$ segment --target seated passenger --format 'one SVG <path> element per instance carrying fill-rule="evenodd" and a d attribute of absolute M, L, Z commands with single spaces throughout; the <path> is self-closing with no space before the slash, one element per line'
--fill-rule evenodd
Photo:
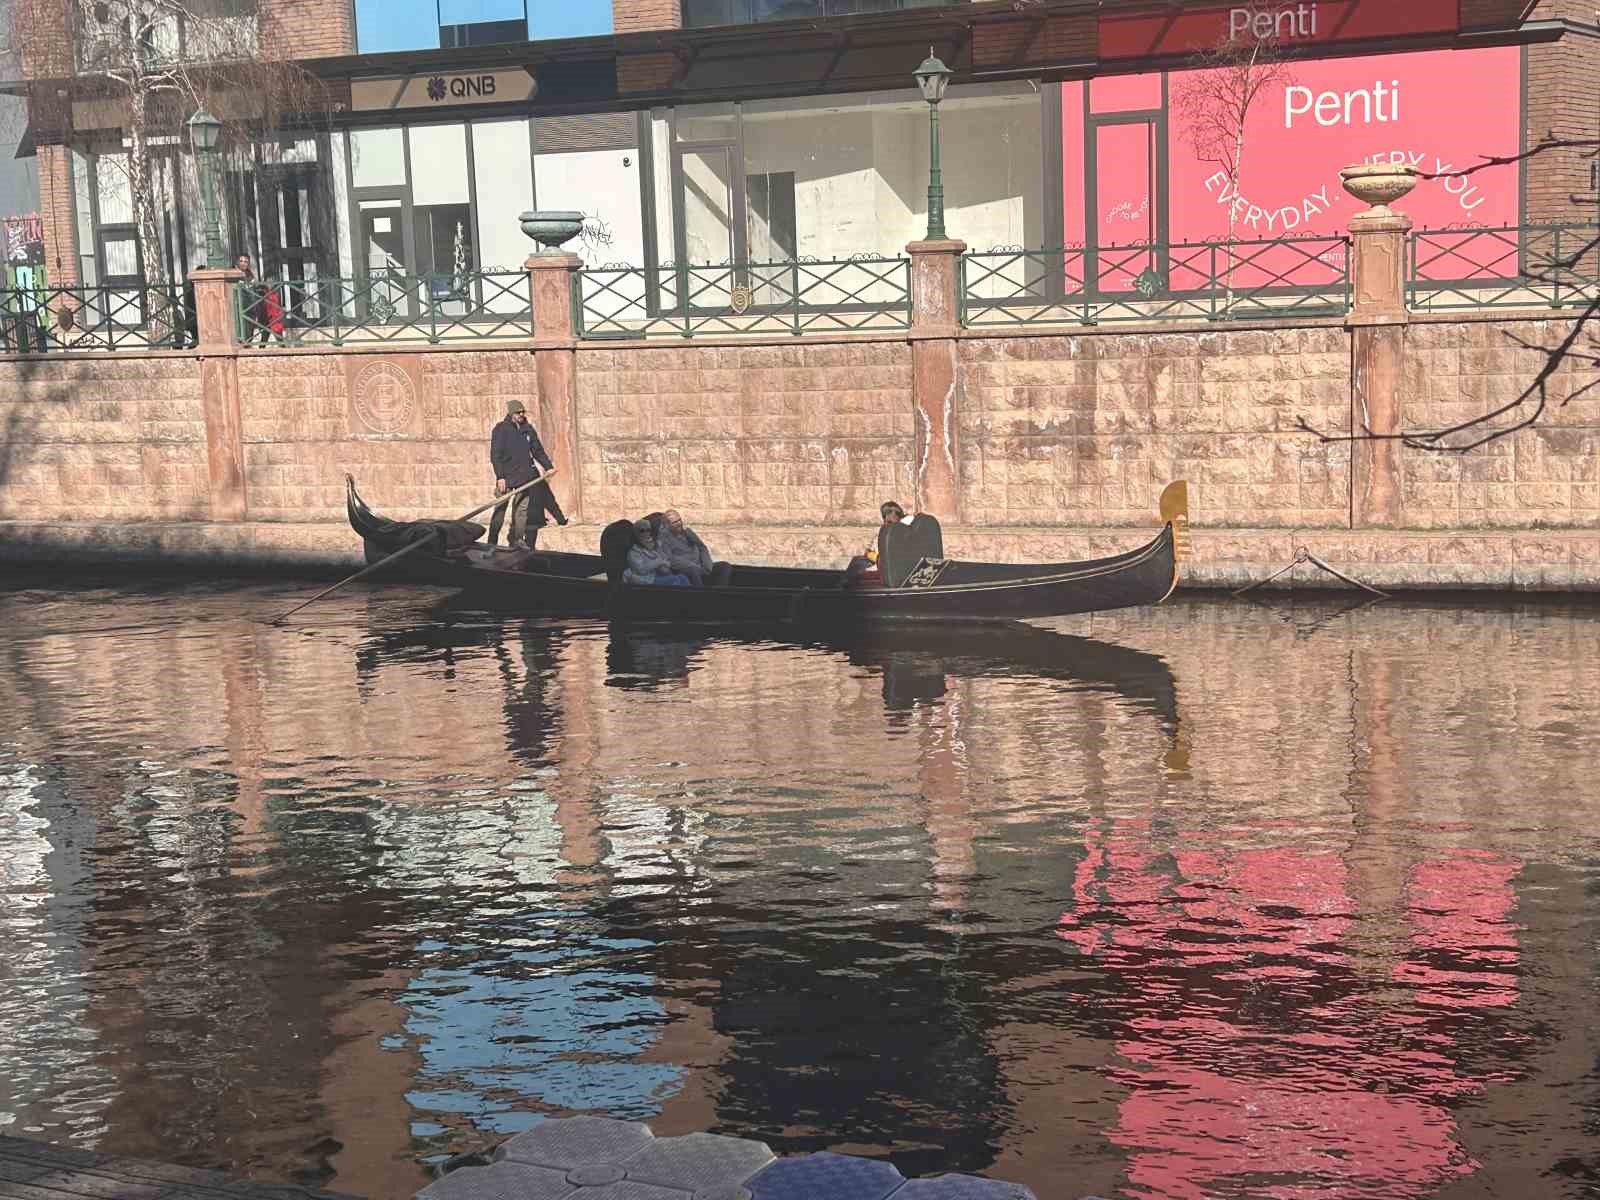
<path fill-rule="evenodd" d="M 862 554 L 852 558 L 847 566 L 845 581 L 847 587 L 881 582 L 877 569 L 878 553 L 877 541 L 875 537 Z M 898 522 L 910 525 L 911 519 L 896 501 L 891 500 L 883 503 L 880 508 L 881 525 L 890 525 Z"/>
<path fill-rule="evenodd" d="M 634 527 L 635 543 L 629 550 L 627 556 L 627 567 L 622 577 L 625 583 L 655 585 L 692 586 L 687 576 L 673 571 L 670 564 L 657 547 L 655 529 L 648 520 L 639 520 Z"/>
<path fill-rule="evenodd" d="M 658 550 L 667 561 L 673 572 L 685 575 L 694 586 L 702 586 L 713 571 L 715 565 L 708 549 L 700 537 L 686 525 L 677 510 L 669 509 L 664 513 L 662 526 L 657 535 Z"/>

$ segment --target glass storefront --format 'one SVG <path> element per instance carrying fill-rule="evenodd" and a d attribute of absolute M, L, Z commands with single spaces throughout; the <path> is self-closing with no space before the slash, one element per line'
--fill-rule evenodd
<path fill-rule="evenodd" d="M 656 219 L 653 250 L 659 263 L 771 262 L 793 259 L 841 260 L 860 255 L 893 257 L 926 232 L 929 159 L 928 106 L 914 90 L 899 92 L 660 110 L 652 116 Z M 1039 244 L 1044 232 L 1043 112 L 1040 89 L 1026 83 L 952 88 L 939 110 L 947 225 L 975 247 Z"/>

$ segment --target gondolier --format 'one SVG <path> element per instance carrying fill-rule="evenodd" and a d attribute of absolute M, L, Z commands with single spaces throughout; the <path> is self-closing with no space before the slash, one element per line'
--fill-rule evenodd
<path fill-rule="evenodd" d="M 495 426 L 491 436 L 490 459 L 496 478 L 496 495 L 512 491 L 534 480 L 543 471 L 553 470 L 553 465 L 528 417 L 523 401 L 513 399 L 507 403 L 507 417 Z M 508 506 L 511 510 L 511 528 L 508 544 L 513 547 L 523 545 L 532 550 L 537 544 L 538 530 L 544 526 L 546 511 L 564 526 L 567 522 L 547 482 L 520 494 L 495 508 L 488 533 L 488 546 L 496 547 Z"/>

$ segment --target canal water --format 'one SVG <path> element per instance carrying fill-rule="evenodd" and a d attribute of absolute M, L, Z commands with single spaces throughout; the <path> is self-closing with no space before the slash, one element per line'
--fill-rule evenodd
<path fill-rule="evenodd" d="M 764 1139 L 781 1153 L 830 1148 L 892 1159 L 907 1175 L 962 1170 L 1030 1184 L 1043 1200 L 1065 1197 L 1581 1197 L 1600 1189 L 1600 1022 L 1596 1022 L 1600 838 L 1599 618 L 1592 607 L 1194 601 L 1008 631 L 932 631 L 833 644 L 515 622 L 453 608 L 436 591 L 348 591 L 275 628 L 262 623 L 309 588 L 174 581 L 52 583 L 13 576 L 0 589 L 0 1132 L 389 1198 L 409 1196 L 444 1156 L 480 1148 L 551 1115 L 599 1113 Z"/>

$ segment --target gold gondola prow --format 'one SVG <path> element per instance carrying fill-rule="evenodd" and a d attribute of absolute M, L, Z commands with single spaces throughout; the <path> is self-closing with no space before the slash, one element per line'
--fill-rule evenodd
<path fill-rule="evenodd" d="M 1189 517 L 1187 481 L 1179 480 L 1171 483 L 1164 489 L 1159 502 L 1160 515 L 1163 522 L 1171 526 L 1173 551 L 1173 575 L 1172 586 L 1164 599 L 1170 596 L 1178 585 L 1181 565 L 1193 557 L 1193 546 Z"/>

